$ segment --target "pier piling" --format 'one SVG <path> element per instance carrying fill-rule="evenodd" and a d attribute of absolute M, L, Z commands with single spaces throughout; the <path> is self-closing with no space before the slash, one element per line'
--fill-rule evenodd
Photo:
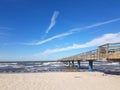
<path fill-rule="evenodd" d="M 78 60 L 78 67 L 80 70 L 80 60 Z"/>
<path fill-rule="evenodd" d="M 68 61 L 69 65 L 70 68 L 70 61 Z"/>
<path fill-rule="evenodd" d="M 72 60 L 72 65 L 74 68 L 74 60 Z"/>
<path fill-rule="evenodd" d="M 89 64 L 88 69 L 89 71 L 93 71 L 93 60 L 89 60 Z"/>

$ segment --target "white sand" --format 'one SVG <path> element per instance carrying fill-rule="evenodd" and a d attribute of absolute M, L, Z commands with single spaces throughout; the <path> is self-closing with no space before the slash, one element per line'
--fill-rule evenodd
<path fill-rule="evenodd" d="M 120 90 L 120 75 L 104 75 L 103 73 L 91 72 L 54 72 L 50 73 L 40 73 L 22 74 L 0 74 L 0 90 Z"/>

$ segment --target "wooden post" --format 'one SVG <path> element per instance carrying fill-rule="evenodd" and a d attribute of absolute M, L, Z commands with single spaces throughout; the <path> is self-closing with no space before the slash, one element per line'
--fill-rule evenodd
<path fill-rule="evenodd" d="M 106 57 L 108 60 L 109 56 L 108 57 L 109 50 L 109 44 L 106 44 Z"/>
<path fill-rule="evenodd" d="M 72 65 L 74 68 L 74 60 L 72 60 Z"/>
<path fill-rule="evenodd" d="M 80 68 L 80 60 L 78 60 L 78 68 Z"/>
<path fill-rule="evenodd" d="M 70 66 L 70 60 L 69 62 L 69 68 Z"/>
<path fill-rule="evenodd" d="M 89 71 L 93 71 L 93 60 L 89 60 L 89 65 L 88 69 Z"/>

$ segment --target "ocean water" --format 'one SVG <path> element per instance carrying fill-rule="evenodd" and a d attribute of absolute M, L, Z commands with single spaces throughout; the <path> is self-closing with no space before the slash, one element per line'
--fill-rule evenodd
<path fill-rule="evenodd" d="M 66 67 L 63 63 L 59 62 L 9 62 L 5 63 L 7 62 L 2 63 L 4 62 L 0 63 L 0 73 L 30 73 L 28 72 L 32 73 L 35 72 L 33 73 L 38 72 L 43 72 L 58 71 L 62 71 L 66 70 Z"/>
<path fill-rule="evenodd" d="M 46 62 L 0 62 L 0 73 L 33 73 L 48 72 L 79 72 L 88 71 L 88 62 L 81 62 L 81 66 L 79 70 L 78 65 L 76 61 L 74 66 L 73 68 L 71 63 L 70 68 L 68 64 L 65 64 L 61 62 L 50 62 L 44 61 Z M 93 67 L 93 71 L 103 72 L 107 73 L 111 73 L 120 74 L 120 63 L 118 62 L 113 63 L 105 62 L 94 62 Z"/>

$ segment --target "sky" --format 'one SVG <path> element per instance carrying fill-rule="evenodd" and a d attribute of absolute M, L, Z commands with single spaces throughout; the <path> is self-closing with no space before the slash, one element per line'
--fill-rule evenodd
<path fill-rule="evenodd" d="M 100 45 L 107 43 L 116 42 L 120 42 L 120 0 L 0 0 L 0 61 L 35 61 L 52 60 L 56 60 L 60 58 L 66 57 L 74 55 L 91 50 L 95 49 Z"/>

